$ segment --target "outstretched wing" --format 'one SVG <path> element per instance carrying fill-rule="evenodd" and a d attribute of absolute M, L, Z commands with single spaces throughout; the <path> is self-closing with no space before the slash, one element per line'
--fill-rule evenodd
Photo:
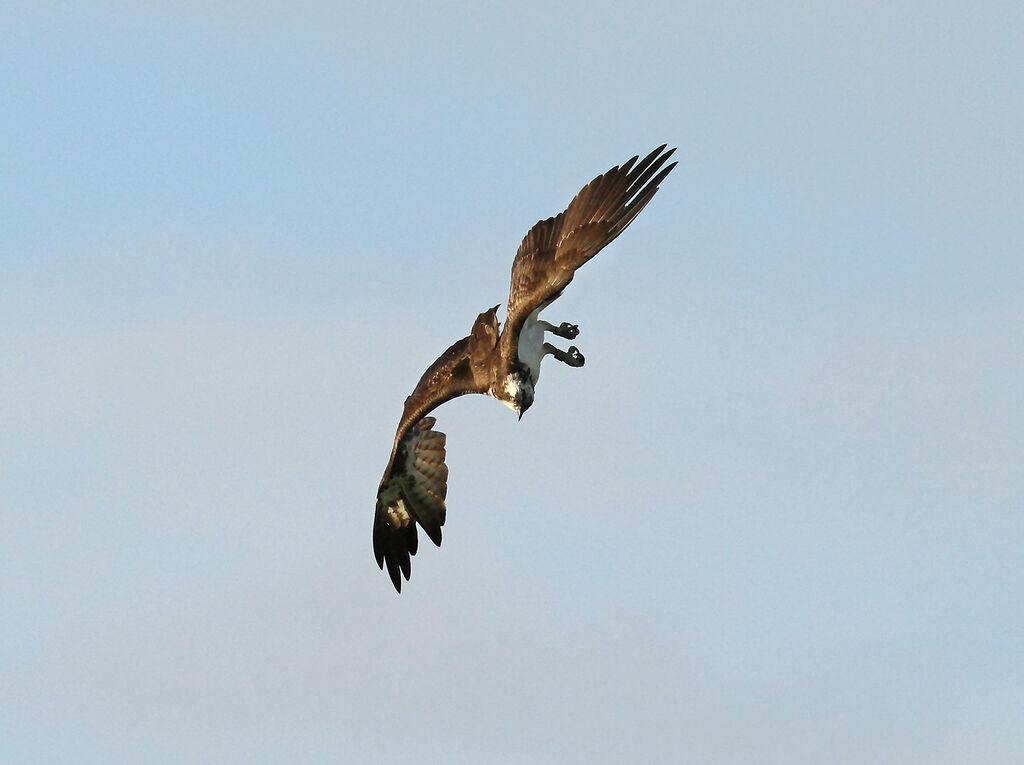
<path fill-rule="evenodd" d="M 524 323 L 530 313 L 557 298 L 572 279 L 575 271 L 614 239 L 629 225 L 658 190 L 658 186 L 677 163 L 661 168 L 676 149 L 666 150 L 663 144 L 638 163 L 637 156 L 599 176 L 582 188 L 563 213 L 535 224 L 522 241 L 513 264 L 506 322 L 501 335 L 501 354 L 506 363 L 517 357 L 518 339 Z"/>
<path fill-rule="evenodd" d="M 408 580 L 411 567 L 410 556 L 415 554 L 418 544 L 416 526 L 417 522 L 437 546 L 441 544 L 441 527 L 445 521 L 445 503 L 448 471 L 445 462 L 445 434 L 432 429 L 436 418 L 425 416 L 445 402 L 461 395 L 487 392 L 495 357 L 498 328 L 496 306 L 477 318 L 470 336 L 456 342 L 429 367 L 406 402 L 389 461 L 378 490 L 373 531 L 373 549 L 378 566 L 387 570 L 396 589 L 401 592 L 401 574 Z"/>
<path fill-rule="evenodd" d="M 373 531 L 374 554 L 379 567 L 384 568 L 385 564 L 396 591 L 401 592 L 401 574 L 408 580 L 411 572 L 410 557 L 416 553 L 418 546 L 416 523 L 420 524 L 437 546 L 441 545 L 441 527 L 445 522 L 448 468 L 445 464 L 445 434 L 432 430 L 435 417 L 425 417 L 407 429 L 397 444 L 377 497 Z"/>

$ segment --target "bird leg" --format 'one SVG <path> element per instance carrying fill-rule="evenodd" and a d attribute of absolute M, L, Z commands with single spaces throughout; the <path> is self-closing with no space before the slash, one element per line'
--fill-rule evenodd
<path fill-rule="evenodd" d="M 538 320 L 537 325 L 543 330 L 554 334 L 560 337 L 571 340 L 576 338 L 579 334 L 579 330 L 578 325 L 569 324 L 568 322 L 562 322 L 558 327 L 546 321 L 542 320 Z"/>
<path fill-rule="evenodd" d="M 571 346 L 567 351 L 563 351 L 546 342 L 543 344 L 544 354 L 551 355 L 558 360 L 572 367 L 582 367 L 585 362 L 585 358 L 575 346 Z"/>

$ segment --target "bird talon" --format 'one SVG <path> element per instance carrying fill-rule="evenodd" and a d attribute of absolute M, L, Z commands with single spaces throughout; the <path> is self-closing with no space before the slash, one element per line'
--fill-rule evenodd
<path fill-rule="evenodd" d="M 558 334 L 563 337 L 571 340 L 576 338 L 579 334 L 579 330 L 578 325 L 570 324 L 567 321 L 560 324 L 558 330 Z"/>

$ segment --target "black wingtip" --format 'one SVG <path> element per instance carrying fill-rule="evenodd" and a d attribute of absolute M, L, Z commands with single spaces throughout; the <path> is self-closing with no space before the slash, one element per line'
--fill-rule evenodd
<path fill-rule="evenodd" d="M 378 566 L 381 570 L 386 570 L 396 591 L 401 592 L 402 577 L 409 580 L 411 572 L 411 555 L 415 554 L 418 544 L 415 523 L 399 528 L 392 527 L 388 522 L 384 511 L 378 502 L 373 529 L 373 553 Z"/>
<path fill-rule="evenodd" d="M 438 547 L 440 547 L 442 542 L 442 530 L 440 526 L 435 524 L 431 524 L 422 526 L 431 541 Z"/>
<path fill-rule="evenodd" d="M 388 571 L 392 583 L 397 593 L 401 593 L 402 580 L 397 566 L 393 565 L 389 560 Z"/>

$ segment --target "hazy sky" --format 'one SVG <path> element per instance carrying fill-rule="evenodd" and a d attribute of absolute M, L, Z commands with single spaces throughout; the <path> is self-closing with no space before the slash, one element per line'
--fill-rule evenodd
<path fill-rule="evenodd" d="M 0 760 L 13 763 L 558 763 L 1017 763 L 1024 760 L 1024 10 L 1020 3 L 536 3 L 220 3 L 12 2 L 0 14 Z M 405 397 L 434 357 L 507 294 L 509 266 L 521 238 L 536 220 L 557 213 L 592 176 L 664 142 L 678 146 L 679 165 L 632 228 L 580 272 L 549 320 L 579 323 L 584 369 L 546 364 L 535 404 L 522 421 L 485 397 L 458 399 L 437 412 L 451 470 L 444 548 L 422 547 L 401 597 L 372 561 L 372 504 Z"/>

